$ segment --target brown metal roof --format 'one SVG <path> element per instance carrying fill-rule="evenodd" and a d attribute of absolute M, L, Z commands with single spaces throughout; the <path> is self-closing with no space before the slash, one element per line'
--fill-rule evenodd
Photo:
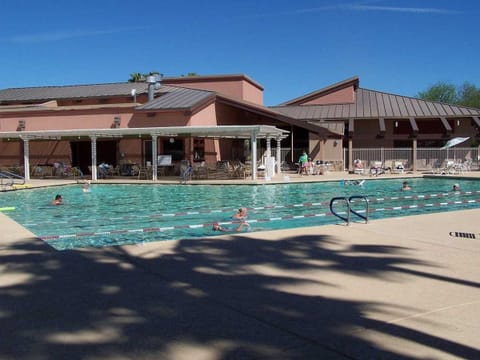
<path fill-rule="evenodd" d="M 22 102 L 31 101 L 29 102 L 63 99 L 92 98 L 95 97 L 122 96 L 130 96 L 132 89 L 135 89 L 137 94 L 148 93 L 148 84 L 143 82 L 126 82 L 124 83 L 96 84 L 90 85 L 58 86 L 35 87 L 19 88 L 12 88 L 0 90 L 0 103 L 17 102 Z"/>
<path fill-rule="evenodd" d="M 215 93 L 210 91 L 168 86 L 162 86 L 160 91 L 164 93 L 153 100 L 138 107 L 137 110 L 180 110 L 191 109 L 199 104 L 215 97 Z"/>
<path fill-rule="evenodd" d="M 275 106 L 270 108 L 295 119 L 310 120 L 329 120 L 355 118 L 357 119 L 366 118 L 407 118 L 411 117 L 418 118 L 461 117 L 480 116 L 480 109 L 473 108 L 423 100 L 415 98 L 385 93 L 377 91 L 359 88 L 356 92 L 356 98 L 354 103 L 326 105 L 291 105 Z"/>

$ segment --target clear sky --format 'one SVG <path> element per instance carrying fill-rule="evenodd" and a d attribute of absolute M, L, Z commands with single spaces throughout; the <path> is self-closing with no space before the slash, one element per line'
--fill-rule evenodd
<path fill-rule="evenodd" d="M 16 0 L 3 2 L 0 8 L 0 89 L 17 87 L 88 84 L 127 81 L 131 73 L 157 71 L 167 76 L 179 76 L 193 71 L 199 75 L 246 74 L 264 87 L 265 105 L 275 105 L 354 76 L 360 77 L 360 87 L 412 97 L 441 80 L 461 86 L 466 80 L 480 88 L 480 39 L 478 25 L 480 14 L 480 1 L 476 0 L 344 0 L 141 0 Z"/>

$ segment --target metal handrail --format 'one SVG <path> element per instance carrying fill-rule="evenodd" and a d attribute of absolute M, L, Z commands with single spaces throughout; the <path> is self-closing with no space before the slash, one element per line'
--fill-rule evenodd
<path fill-rule="evenodd" d="M 25 177 L 19 175 L 5 170 L 4 171 L 0 171 L 0 184 L 2 185 L 11 186 L 14 184 L 16 179 L 23 181 L 20 183 L 21 185 L 25 184 Z M 3 183 L 4 179 L 8 180 L 9 181 L 5 184 Z"/>
<path fill-rule="evenodd" d="M 349 203 L 351 204 L 352 200 L 355 199 L 360 199 L 365 201 L 366 207 L 365 211 L 365 215 L 363 215 L 354 210 L 350 205 L 350 212 L 365 220 L 365 223 L 368 223 L 369 206 L 369 202 L 367 197 L 366 196 L 358 195 L 353 195 L 348 198 Z"/>
<path fill-rule="evenodd" d="M 365 220 L 365 223 L 368 223 L 369 203 L 367 196 L 357 195 L 353 195 L 348 198 L 346 197 L 335 197 L 330 200 L 330 205 L 329 205 L 331 213 L 347 223 L 347 225 L 350 225 L 351 219 L 351 213 Z M 361 199 L 365 201 L 366 207 L 364 216 L 355 210 L 353 210 L 351 204 L 353 199 Z M 344 201 L 347 205 L 347 216 L 345 217 L 341 215 L 334 210 L 333 206 L 335 202 L 340 200 Z"/>
<path fill-rule="evenodd" d="M 345 197 L 335 197 L 330 200 L 330 205 L 329 205 L 331 213 L 346 222 L 348 226 L 350 223 L 350 215 L 351 209 L 349 200 Z M 335 211 L 333 208 L 333 204 L 339 200 L 344 200 L 347 205 L 348 210 L 347 213 L 347 217 L 345 217 L 336 212 Z"/>

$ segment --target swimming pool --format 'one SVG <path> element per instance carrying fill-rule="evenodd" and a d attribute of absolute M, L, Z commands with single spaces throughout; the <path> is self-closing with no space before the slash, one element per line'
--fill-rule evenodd
<path fill-rule="evenodd" d="M 480 207 L 480 181 L 470 180 L 436 179 L 418 178 L 409 180 L 411 191 L 400 191 L 404 179 L 378 180 L 368 180 L 361 186 L 345 185 L 341 182 L 293 183 L 258 185 L 195 185 L 129 184 L 122 185 L 104 184 L 92 184 L 91 192 L 83 193 L 81 185 L 75 185 L 10 192 L 0 194 L 0 207 L 16 207 L 4 213 L 59 250 L 86 247 L 97 247 L 177 239 L 186 239 L 220 235 L 212 229 L 212 224 L 217 222 L 226 227 L 235 228 L 231 215 L 240 207 L 247 207 L 250 231 L 282 229 L 332 224 L 342 222 L 330 213 L 329 202 L 332 197 L 359 195 L 367 196 L 369 201 L 369 220 Z M 52 206 L 50 202 L 58 192 L 63 195 L 64 205 Z M 452 193 L 452 183 L 459 183 L 461 192 Z M 347 210 L 343 204 L 337 204 L 336 209 L 342 211 Z M 364 211 L 362 204 L 354 204 L 358 211 Z"/>

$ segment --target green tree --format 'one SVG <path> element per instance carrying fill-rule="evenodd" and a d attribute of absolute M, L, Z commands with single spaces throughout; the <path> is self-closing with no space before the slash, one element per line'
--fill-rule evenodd
<path fill-rule="evenodd" d="M 456 87 L 451 84 L 443 82 L 438 82 L 425 91 L 420 93 L 416 96 L 425 100 L 443 102 L 441 103 L 456 104 L 458 101 Z"/>
<path fill-rule="evenodd" d="M 458 105 L 471 107 L 480 108 L 480 89 L 468 82 L 466 82 L 462 85 L 458 87 L 452 84 L 443 82 L 439 82 L 424 91 L 419 93 L 416 97 L 426 100 Z"/>
<path fill-rule="evenodd" d="M 138 73 L 138 72 L 130 74 L 130 79 L 129 77 L 128 82 L 141 82 L 145 81 L 148 76 L 156 75 L 160 77 L 161 78 L 163 78 L 164 75 L 161 73 L 157 71 L 152 71 L 148 73 Z"/>
<path fill-rule="evenodd" d="M 130 75 L 130 79 L 129 77 L 128 82 L 138 82 L 142 81 L 142 74 L 137 72 L 138 73 L 131 73 Z"/>
<path fill-rule="evenodd" d="M 458 93 L 460 101 L 457 103 L 460 105 L 477 108 L 480 108 L 480 89 L 471 83 L 465 82 L 459 89 Z"/>

